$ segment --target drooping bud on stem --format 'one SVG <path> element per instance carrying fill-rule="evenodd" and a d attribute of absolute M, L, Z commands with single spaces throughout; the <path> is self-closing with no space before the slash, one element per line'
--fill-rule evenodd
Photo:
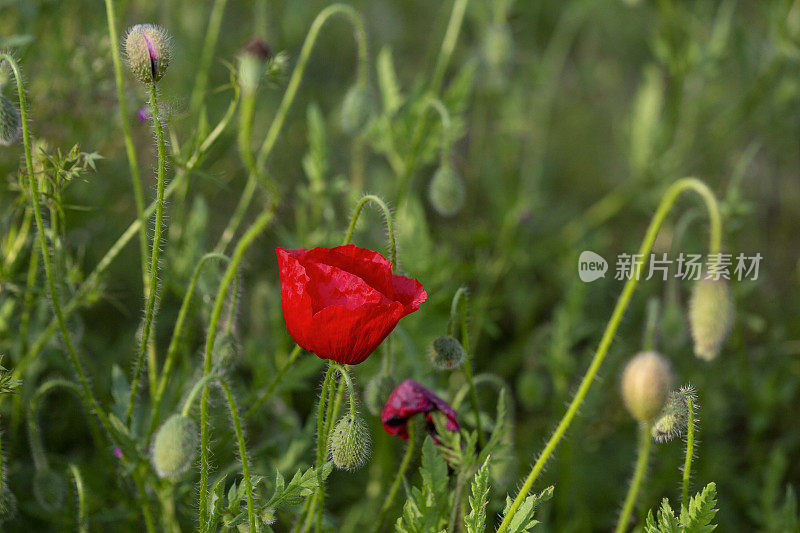
<path fill-rule="evenodd" d="M 623 372 L 621 384 L 622 397 L 626 407 L 633 417 L 642 422 L 650 422 L 659 414 L 664 406 L 672 384 L 672 372 L 669 362 L 659 354 L 653 351 L 641 352 L 628 362 Z"/>
<path fill-rule="evenodd" d="M 159 476 L 166 479 L 176 480 L 189 470 L 197 456 L 199 444 L 199 430 L 197 424 L 191 417 L 180 414 L 174 414 L 165 421 L 155 435 L 152 450 L 152 463 Z"/>
<path fill-rule="evenodd" d="M 689 400 L 696 409 L 696 393 L 694 389 L 690 384 L 670 393 L 663 409 L 654 422 L 651 430 L 651 434 L 654 439 L 659 442 L 668 441 L 683 434 L 687 429 L 689 421 Z"/>
<path fill-rule="evenodd" d="M 336 467 L 345 470 L 354 470 L 363 466 L 369 456 L 371 447 L 371 439 L 363 418 L 351 412 L 343 416 L 334 427 L 329 438 L 329 453 Z"/>
<path fill-rule="evenodd" d="M 702 279 L 694 284 L 689 306 L 689 322 L 694 345 L 694 352 L 697 357 L 709 361 L 717 357 L 732 327 L 735 310 L 729 283 L 725 280 Z"/>
<path fill-rule="evenodd" d="M 0 145 L 7 146 L 15 143 L 19 139 L 22 130 L 21 125 L 20 112 L 12 102 L 0 94 Z"/>
<path fill-rule="evenodd" d="M 164 28 L 149 24 L 139 24 L 130 29 L 125 38 L 125 47 L 128 63 L 135 77 L 143 83 L 154 83 L 159 81 L 163 76 L 170 62 L 171 57 L 170 44 L 170 37 Z"/>
<path fill-rule="evenodd" d="M 458 213 L 461 209 L 465 200 L 465 189 L 463 180 L 455 169 L 449 164 L 443 164 L 436 172 L 430 182 L 428 194 L 430 203 L 439 214 L 446 217 L 452 216 Z"/>
<path fill-rule="evenodd" d="M 451 335 L 444 335 L 435 339 L 431 345 L 428 354 L 431 364 L 436 368 L 440 370 L 450 370 L 458 368 L 463 365 L 466 357 L 465 351 L 460 341 Z"/>
<path fill-rule="evenodd" d="M 238 69 L 240 85 L 244 91 L 255 92 L 258 87 L 260 81 L 266 70 L 266 64 L 272 57 L 272 52 L 263 40 L 257 38 L 253 38 L 243 47 L 238 59 Z"/>

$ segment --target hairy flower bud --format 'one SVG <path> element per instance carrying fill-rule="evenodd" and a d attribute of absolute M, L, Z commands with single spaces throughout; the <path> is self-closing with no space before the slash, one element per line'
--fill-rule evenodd
<path fill-rule="evenodd" d="M 360 468 L 366 461 L 370 453 L 371 441 L 368 430 L 362 418 L 358 416 L 353 417 L 348 413 L 340 419 L 334 427 L 328 440 L 330 456 L 336 467 L 345 470 L 354 470 Z"/>
<path fill-rule="evenodd" d="M 192 418 L 178 413 L 168 418 L 158 430 L 154 438 L 152 449 L 152 464 L 160 477 L 173 480 L 178 479 L 190 469 L 197 455 L 199 446 L 198 427 L 196 423 Z"/>
<path fill-rule="evenodd" d="M 395 380 L 387 375 L 381 374 L 374 377 L 368 381 L 364 389 L 364 400 L 368 411 L 372 414 L 376 416 L 380 415 L 390 395 L 396 384 Z"/>
<path fill-rule="evenodd" d="M 238 58 L 238 67 L 239 81 L 241 86 L 244 91 L 255 92 L 266 70 L 266 64 L 272 57 L 272 52 L 263 40 L 256 38 L 252 38 L 243 48 Z"/>
<path fill-rule="evenodd" d="M 669 362 L 659 354 L 653 351 L 641 352 L 628 362 L 622 374 L 621 388 L 623 400 L 627 409 L 634 418 L 642 422 L 652 421 L 661 411 L 664 406 L 672 384 L 672 374 Z"/>
<path fill-rule="evenodd" d="M 41 469 L 36 472 L 33 479 L 33 491 L 35 499 L 43 508 L 49 512 L 53 512 L 61 508 L 64 502 L 66 491 L 66 480 L 60 475 L 54 471 L 49 469 Z"/>
<path fill-rule="evenodd" d="M 451 335 L 444 335 L 435 339 L 431 345 L 428 352 L 429 360 L 434 367 L 440 370 L 451 370 L 462 366 L 466 357 L 466 354 L 460 341 Z"/>
<path fill-rule="evenodd" d="M 689 322 L 694 345 L 694 352 L 697 357 L 709 361 L 717 357 L 732 327 L 735 311 L 733 299 L 729 284 L 725 279 L 716 280 L 704 279 L 695 283 L 689 303 Z"/>
<path fill-rule="evenodd" d="M 154 83 L 159 81 L 165 73 L 171 59 L 170 40 L 168 33 L 162 27 L 149 24 L 139 24 L 130 29 L 125 38 L 125 48 L 129 65 L 135 77 L 143 83 Z"/>
<path fill-rule="evenodd" d="M 666 403 L 660 414 L 656 419 L 651 430 L 651 434 L 654 439 L 659 442 L 668 441 L 683 434 L 687 430 L 689 421 L 689 399 L 695 407 L 696 405 L 696 394 L 694 389 L 690 384 L 670 393 Z"/>
<path fill-rule="evenodd" d="M 373 113 L 374 105 L 372 94 L 367 87 L 358 84 L 351 87 L 347 92 L 342 103 L 341 116 L 341 126 L 343 131 L 350 135 L 355 135 L 361 132 L 367 125 Z"/>
<path fill-rule="evenodd" d="M 20 112 L 13 103 L 2 95 L 0 95 L 0 145 L 5 146 L 11 145 L 19 139 L 21 132 L 21 125 Z"/>
<path fill-rule="evenodd" d="M 455 170 L 449 165 L 444 165 L 439 168 L 434 175 L 430 183 L 428 194 L 430 203 L 439 214 L 443 216 L 452 216 L 458 213 L 461 209 L 465 200 L 465 188 L 463 180 Z"/>

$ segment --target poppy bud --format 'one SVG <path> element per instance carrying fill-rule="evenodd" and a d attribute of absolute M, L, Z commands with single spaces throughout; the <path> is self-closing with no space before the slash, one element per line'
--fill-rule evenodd
<path fill-rule="evenodd" d="M 46 468 L 37 471 L 34 476 L 33 483 L 33 490 L 34 496 L 37 501 L 43 508 L 49 512 L 53 512 L 61 508 L 64 502 L 66 491 L 66 482 L 64 478 L 56 472 Z"/>
<path fill-rule="evenodd" d="M 732 327 L 735 309 L 729 283 L 725 280 L 702 279 L 694 284 L 689 306 L 689 322 L 694 345 L 694 352 L 697 357 L 709 361 L 716 358 Z"/>
<path fill-rule="evenodd" d="M 176 413 L 166 420 L 158 430 L 154 438 L 152 450 L 152 464 L 161 478 L 175 480 L 179 478 L 190 469 L 197 455 L 199 443 L 198 435 L 199 431 L 196 423 L 192 418 Z"/>
<path fill-rule="evenodd" d="M 347 470 L 354 470 L 360 468 L 366 461 L 370 453 L 370 436 L 363 419 L 359 416 L 352 416 L 348 413 L 340 419 L 334 427 L 329 438 L 329 452 L 335 466 L 340 469 Z"/>
<path fill-rule="evenodd" d="M 663 409 L 655 421 L 651 430 L 652 437 L 657 441 L 661 442 L 668 441 L 683 434 L 687 430 L 688 424 L 688 411 L 689 399 L 696 406 L 696 394 L 694 388 L 690 386 L 686 386 L 670 393 Z"/>
<path fill-rule="evenodd" d="M 266 63 L 272 56 L 270 49 L 263 40 L 256 38 L 252 38 L 245 46 L 239 56 L 238 63 L 239 82 L 244 91 L 255 92 L 264 73 Z"/>
<path fill-rule="evenodd" d="M 463 347 L 459 340 L 452 336 L 448 335 L 444 335 L 435 339 L 431 345 L 428 354 L 431 364 L 436 368 L 440 370 L 451 370 L 460 367 L 464 362 L 466 355 Z"/>
<path fill-rule="evenodd" d="M 0 94 L 0 145 L 7 146 L 14 143 L 18 140 L 21 133 L 21 124 L 20 113 L 10 100 Z"/>
<path fill-rule="evenodd" d="M 163 76 L 169 64 L 171 56 L 168 33 L 162 27 L 149 24 L 139 24 L 130 29 L 125 38 L 125 47 L 128 63 L 135 77 L 143 83 L 154 83 L 159 81 Z"/>
<path fill-rule="evenodd" d="M 626 407 L 633 417 L 642 422 L 652 421 L 661 411 L 664 406 L 672 384 L 672 374 L 669 362 L 656 352 L 652 351 L 641 352 L 629 361 L 623 372 L 621 384 L 622 397 Z"/>
<path fill-rule="evenodd" d="M 448 217 L 457 214 L 461 209 L 464 203 L 465 197 L 465 187 L 462 179 L 456 171 L 449 165 L 442 165 L 435 173 L 430 183 L 428 192 L 429 200 L 434 209 L 441 215 Z"/>
<path fill-rule="evenodd" d="M 343 131 L 350 135 L 355 135 L 361 132 L 366 126 L 370 119 L 373 112 L 374 106 L 372 95 L 367 87 L 358 84 L 351 87 L 347 92 L 343 101 L 341 113 L 341 126 Z"/>
<path fill-rule="evenodd" d="M 374 377 L 368 381 L 364 389 L 364 400 L 368 411 L 375 416 L 379 416 L 385 404 L 396 384 L 393 378 L 387 375 L 380 374 Z"/>

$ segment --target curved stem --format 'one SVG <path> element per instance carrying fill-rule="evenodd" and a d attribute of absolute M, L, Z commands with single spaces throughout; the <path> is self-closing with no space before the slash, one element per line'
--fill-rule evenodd
<path fill-rule="evenodd" d="M 184 297 L 175 325 L 164 365 L 163 371 L 154 397 L 152 411 L 150 427 L 148 433 L 148 441 L 154 431 L 158 421 L 159 411 L 165 390 L 171 374 L 186 319 L 192 298 L 202 269 L 206 262 L 212 259 L 216 259 L 229 261 L 228 257 L 222 254 L 208 253 L 201 258 L 196 267 L 190 282 L 189 287 Z"/>
<path fill-rule="evenodd" d="M 288 359 L 279 370 L 263 394 L 253 403 L 244 416 L 245 421 L 255 414 L 260 407 L 271 397 L 277 385 L 296 360 L 303 349 L 297 344 L 290 354 Z"/>
<path fill-rule="evenodd" d="M 439 99 L 433 96 L 429 96 L 424 103 L 425 108 L 430 108 L 434 110 L 439 114 L 442 125 L 442 140 L 441 151 L 442 149 L 441 160 L 443 165 L 450 165 L 450 156 L 452 147 L 453 137 L 452 125 L 449 112 L 443 102 Z"/>
<path fill-rule="evenodd" d="M 262 213 L 239 241 L 233 253 L 218 290 L 208 327 L 204 357 L 204 364 L 203 371 L 205 377 L 211 373 L 213 361 L 213 348 L 217 333 L 218 324 L 221 316 L 228 291 L 244 254 L 255 239 L 266 227 L 273 218 L 274 213 L 272 209 Z M 201 467 L 199 505 L 199 522 L 203 523 L 208 514 L 209 442 L 210 438 L 209 425 L 209 389 L 207 383 L 203 388 L 201 402 Z"/>
<path fill-rule="evenodd" d="M 468 0 L 455 0 L 453 6 L 448 24 L 438 57 L 432 78 L 430 89 L 436 95 L 441 88 L 446 70 L 455 47 L 462 24 Z"/>
<path fill-rule="evenodd" d="M 126 412 L 126 425 L 130 425 L 133 413 L 142 368 L 148 349 L 155 311 L 156 296 L 158 292 L 158 273 L 163 221 L 166 159 L 164 136 L 158 106 L 158 100 L 156 84 L 152 82 L 149 86 L 151 115 L 155 131 L 158 156 L 158 174 L 155 224 L 149 270 L 150 278 L 145 310 L 145 315 L 139 351 L 131 383 L 131 389 Z M 149 362 L 151 372 L 155 372 L 155 354 L 153 350 Z M 155 392 L 153 386 L 150 391 L 152 396 Z"/>
<path fill-rule="evenodd" d="M 689 485 L 691 474 L 691 468 L 694 455 L 695 412 L 695 408 L 693 400 L 690 396 L 687 400 L 688 417 L 687 428 L 686 453 L 682 479 L 682 504 L 684 508 L 688 508 L 688 501 Z"/>
<path fill-rule="evenodd" d="M 416 443 L 415 438 L 415 424 L 411 422 L 408 425 L 408 432 L 409 436 L 407 448 L 395 478 L 391 486 L 381 507 L 373 529 L 374 533 L 379 532 L 387 514 L 391 507 L 407 470 L 413 457 L 415 447 Z"/>
<path fill-rule="evenodd" d="M 190 102 L 190 110 L 195 113 L 202 102 L 208 82 L 209 73 L 221 26 L 227 0 L 215 0 L 209 19 L 209 22 L 200 58 L 200 61 Z"/>
<path fill-rule="evenodd" d="M 116 27 L 116 19 L 113 0 L 105 0 L 111 50 L 120 115 L 123 130 L 124 140 L 132 181 L 139 225 L 140 256 L 143 281 L 143 292 L 146 298 L 149 288 L 149 279 L 147 275 L 147 240 L 144 211 L 145 207 L 141 179 L 135 147 L 132 136 L 126 101 L 119 47 L 119 39 Z"/>
<path fill-rule="evenodd" d="M 396 244 L 395 233 L 389 208 L 383 200 L 377 196 L 373 195 L 365 195 L 358 202 L 351 218 L 350 224 L 343 242 L 344 245 L 350 244 L 358 219 L 363 208 L 366 203 L 371 202 L 378 206 L 382 212 L 387 226 L 387 231 L 389 239 L 390 250 L 392 266 L 392 271 L 396 270 L 397 263 Z"/>
<path fill-rule="evenodd" d="M 224 390 L 229 408 L 231 418 L 237 440 L 244 480 L 246 495 L 249 531 L 254 533 L 258 531 L 256 527 L 255 516 L 255 509 L 249 463 L 239 412 L 232 392 L 227 382 L 221 378 L 217 379 Z"/>
<path fill-rule="evenodd" d="M 88 533 L 89 529 L 86 514 L 86 502 L 83 479 L 78 468 L 75 464 L 71 464 L 68 466 L 73 477 L 76 489 L 78 504 L 78 516 L 77 520 L 79 533 Z"/>
<path fill-rule="evenodd" d="M 202 377 L 202 378 L 195 383 L 187 396 L 180 413 L 184 416 L 189 416 L 193 404 L 198 395 L 206 385 L 217 378 L 216 374 L 211 373 Z"/>
<path fill-rule="evenodd" d="M 624 533 L 627 529 L 628 523 L 635 504 L 639 489 L 646 473 L 651 445 L 651 440 L 650 433 L 651 423 L 640 424 L 640 439 L 637 460 L 633 478 L 626 497 L 615 531 L 615 533 Z"/>
<path fill-rule="evenodd" d="M 479 403 L 475 387 L 473 381 L 473 375 L 470 358 L 470 353 L 469 336 L 467 326 L 467 313 L 466 308 L 467 304 L 468 292 L 465 287 L 460 287 L 456 292 L 451 304 L 451 310 L 448 325 L 448 334 L 453 335 L 455 331 L 456 318 L 460 316 L 461 342 L 466 355 L 465 355 L 463 367 L 469 389 L 470 399 L 476 420 L 476 428 L 480 446 L 485 448 L 486 442 L 486 437 L 482 429 Z"/>
<path fill-rule="evenodd" d="M 650 223 L 639 251 L 640 257 L 646 259 L 635 264 L 631 275 L 624 286 L 592 361 L 577 390 L 565 414 L 537 460 L 509 510 L 499 527 L 497 533 L 505 533 L 514 515 L 524 500 L 577 413 L 605 358 L 639 280 L 639 276 L 651 251 L 659 230 L 680 194 L 686 191 L 692 191 L 700 195 L 706 206 L 710 222 L 709 254 L 719 253 L 721 246 L 721 219 L 717 202 L 713 194 L 705 184 L 696 178 L 682 178 L 671 185 L 665 193 Z"/>
<path fill-rule="evenodd" d="M 39 402 L 43 396 L 53 389 L 60 387 L 74 391 L 81 400 L 81 390 L 79 386 L 73 382 L 63 379 L 55 378 L 44 383 L 37 389 L 30 401 L 29 407 L 27 411 L 27 418 L 29 442 L 34 463 L 36 470 L 45 470 L 49 468 L 49 463 L 45 454 L 41 435 L 36 417 L 37 417 Z"/>

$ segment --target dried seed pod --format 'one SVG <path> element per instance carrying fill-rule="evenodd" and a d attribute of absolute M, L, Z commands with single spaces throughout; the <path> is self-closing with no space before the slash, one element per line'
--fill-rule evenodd
<path fill-rule="evenodd" d="M 694 345 L 694 353 L 698 358 L 710 361 L 717 357 L 723 344 L 729 335 L 734 320 L 735 308 L 729 283 L 725 280 L 702 279 L 695 283 L 689 303 L 689 322 Z"/>
<path fill-rule="evenodd" d="M 135 77 L 143 83 L 154 83 L 159 81 L 166 71 L 171 59 L 170 42 L 170 37 L 164 28 L 149 24 L 139 24 L 130 29 L 125 38 L 125 47 L 128 63 Z"/>
<path fill-rule="evenodd" d="M 669 362 L 656 351 L 641 352 L 628 362 L 622 374 L 621 388 L 623 400 L 627 409 L 634 418 L 642 422 L 652 421 L 660 413 L 666 402 L 672 383 L 672 372 Z"/>
<path fill-rule="evenodd" d="M 434 209 L 442 216 L 452 216 L 458 213 L 463 206 L 466 197 L 464 182 L 458 173 L 449 165 L 443 165 L 435 173 L 430 183 L 428 192 L 429 200 Z"/>
<path fill-rule="evenodd" d="M 371 439 L 367 428 L 362 418 L 358 415 L 352 416 L 348 413 L 340 419 L 334 427 L 328 440 L 330 456 L 337 468 L 345 470 L 354 470 L 360 468 L 365 463 L 369 456 L 371 447 Z"/>
<path fill-rule="evenodd" d="M 186 473 L 192 466 L 197 456 L 199 445 L 199 429 L 193 418 L 179 414 L 174 414 L 165 421 L 158 430 L 153 441 L 151 461 L 159 476 L 166 479 L 176 480 Z"/>
<path fill-rule="evenodd" d="M 433 366 L 440 370 L 450 370 L 461 367 L 466 359 L 466 354 L 460 341 L 451 335 L 444 335 L 435 339 L 429 348 L 428 355 L 430 361 Z"/>

